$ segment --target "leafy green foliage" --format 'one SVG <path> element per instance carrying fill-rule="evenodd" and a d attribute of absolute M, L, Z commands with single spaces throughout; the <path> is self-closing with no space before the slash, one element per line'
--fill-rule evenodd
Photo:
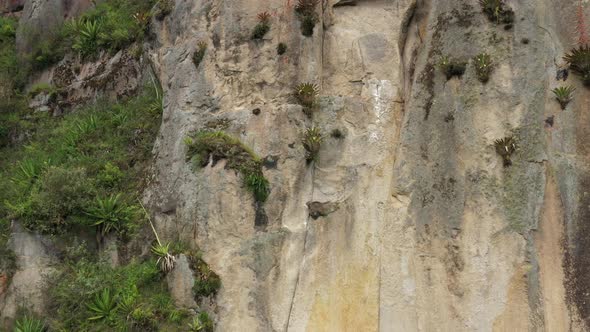
<path fill-rule="evenodd" d="M 565 110 L 570 101 L 573 99 L 573 93 L 576 89 L 571 86 L 566 86 L 562 87 L 558 87 L 552 90 L 554 94 L 562 109 L 563 110 Z"/>
<path fill-rule="evenodd" d="M 21 69 L 21 68 L 16 51 L 15 41 L 15 33 L 17 25 L 17 21 L 13 18 L 5 17 L 0 17 L 0 105 L 8 102 L 14 95 L 16 91 L 20 91 L 24 87 L 25 81 L 25 76 Z"/>
<path fill-rule="evenodd" d="M 214 330 L 214 326 L 213 322 L 206 311 L 203 311 L 193 318 L 192 322 L 188 324 L 189 330 L 191 332 L 213 332 Z"/>
<path fill-rule="evenodd" d="M 513 23 L 514 19 L 514 13 L 512 9 L 506 6 L 504 0 L 479 0 L 479 2 L 482 7 L 483 12 L 485 13 L 489 20 L 498 24 L 509 24 Z"/>
<path fill-rule="evenodd" d="M 281 42 L 277 46 L 277 54 L 279 55 L 283 55 L 287 50 L 287 46 L 286 44 Z"/>
<path fill-rule="evenodd" d="M 474 59 L 475 68 L 477 77 L 480 82 L 485 83 L 489 80 L 490 75 L 493 69 L 493 64 L 490 55 L 486 53 L 482 53 L 477 55 Z"/>
<path fill-rule="evenodd" d="M 312 162 L 317 160 L 323 139 L 323 135 L 318 127 L 313 127 L 307 129 L 304 134 L 302 141 L 304 147 L 306 151 L 306 159 L 308 163 Z"/>
<path fill-rule="evenodd" d="M 508 167 L 508 166 L 512 165 L 511 156 L 515 152 L 517 148 L 516 141 L 514 137 L 510 136 L 511 137 L 506 137 L 495 141 L 494 144 L 496 151 L 503 159 L 503 163 L 504 167 Z"/>
<path fill-rule="evenodd" d="M 295 5 L 295 10 L 298 15 L 301 25 L 302 35 L 308 37 L 313 35 L 313 31 L 318 19 L 315 9 L 320 1 L 318 0 L 299 0 L 296 6 Z"/>
<path fill-rule="evenodd" d="M 150 107 L 156 98 L 150 92 L 120 104 L 106 105 L 98 104 L 60 118 L 40 114 L 38 122 L 24 124 L 35 128 L 21 147 L 0 149 L 0 219 L 18 219 L 29 229 L 53 234 L 66 232 L 73 227 L 90 225 L 106 218 L 104 225 L 117 225 L 99 230 L 119 230 L 121 235 L 126 235 L 141 221 L 141 216 L 131 213 L 132 207 L 123 198 L 136 196 L 143 185 L 143 176 L 150 158 L 153 142 L 159 128 L 161 112 Z M 100 210 L 109 207 L 107 203 L 115 203 L 111 212 Z M 99 197 L 104 202 L 99 202 L 95 197 Z M 120 198 L 114 199 L 120 193 Z"/>
<path fill-rule="evenodd" d="M 138 210 L 135 206 L 129 205 L 122 200 L 121 193 L 104 198 L 96 198 L 87 210 L 86 213 L 92 219 L 92 225 L 98 227 L 100 233 L 103 237 L 112 232 L 120 234 L 128 233 L 132 229 L 133 222 L 136 218 Z"/>
<path fill-rule="evenodd" d="M 585 86 L 590 86 L 590 45 L 582 45 L 577 48 L 573 49 L 570 53 L 565 55 L 564 60 L 570 65 L 570 69 L 581 78 Z"/>
<path fill-rule="evenodd" d="M 77 21 L 70 22 L 72 29 L 78 33 L 74 38 L 72 48 L 80 53 L 84 58 L 96 54 L 102 45 L 103 25 L 102 20 L 98 19 L 88 19 L 82 18 Z"/>
<path fill-rule="evenodd" d="M 193 62 L 197 68 L 198 68 L 204 57 L 207 49 L 207 45 L 205 42 L 201 41 L 197 44 L 197 50 L 194 52 L 193 57 Z"/>
<path fill-rule="evenodd" d="M 87 319 L 91 320 L 112 320 L 112 315 L 114 315 L 117 309 L 117 305 L 114 298 L 111 293 L 110 289 L 106 288 L 100 292 L 96 294 L 92 302 L 86 306 L 91 312 L 92 316 Z"/>
<path fill-rule="evenodd" d="M 161 324 L 169 324 L 170 330 L 179 330 L 185 323 L 185 313 L 174 307 L 165 280 L 153 260 L 149 260 L 142 262 L 133 261 L 127 265 L 119 267 L 111 267 L 109 263 L 94 260 L 86 255 L 81 258 L 68 259 L 66 264 L 50 279 L 49 288 L 51 323 L 52 330 L 85 331 L 110 331 L 132 329 L 152 331 Z"/>
<path fill-rule="evenodd" d="M 447 80 L 448 80 L 455 76 L 460 78 L 464 73 L 466 69 L 466 62 L 453 59 L 451 59 L 447 56 L 443 56 L 439 64 L 439 68 L 445 73 Z"/>
<path fill-rule="evenodd" d="M 218 294 L 217 293 L 221 287 L 221 279 L 216 273 L 211 270 L 209 266 L 197 252 L 197 254 L 190 252 L 188 255 L 192 270 L 195 271 L 195 282 L 193 286 L 193 290 L 197 301 L 204 297 L 207 297 Z"/>
<path fill-rule="evenodd" d="M 269 191 L 269 183 L 264 177 L 262 171 L 262 161 L 254 152 L 237 139 L 219 131 L 200 131 L 185 141 L 188 146 L 187 157 L 201 167 L 207 166 L 212 159 L 213 164 L 222 159 L 227 159 L 227 167 L 241 173 L 245 185 L 254 195 L 256 202 L 262 202 L 266 201 Z"/>
<path fill-rule="evenodd" d="M 42 332 L 46 331 L 46 327 L 44 323 L 42 321 L 32 317 L 26 316 L 25 316 L 16 321 L 14 332 Z"/>
<path fill-rule="evenodd" d="M 158 257 L 157 262 L 159 266 L 161 271 L 165 273 L 169 273 L 174 267 L 176 258 L 170 253 L 170 243 L 164 244 L 156 243 L 151 249 L 152 253 Z"/>

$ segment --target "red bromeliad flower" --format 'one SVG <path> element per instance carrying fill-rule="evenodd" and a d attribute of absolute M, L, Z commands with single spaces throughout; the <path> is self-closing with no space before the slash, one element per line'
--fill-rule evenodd
<path fill-rule="evenodd" d="M 271 15 L 271 14 L 266 11 L 258 14 L 257 17 L 260 23 L 268 23 L 270 21 Z"/>

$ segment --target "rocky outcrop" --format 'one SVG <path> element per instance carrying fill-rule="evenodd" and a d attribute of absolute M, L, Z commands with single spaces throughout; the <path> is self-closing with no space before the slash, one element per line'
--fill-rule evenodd
<path fill-rule="evenodd" d="M 23 307 L 35 313 L 43 313 L 48 302 L 49 298 L 45 296 L 46 282 L 45 284 L 46 277 L 54 271 L 52 267 L 57 261 L 57 258 L 51 244 L 50 240 L 38 235 L 32 234 L 24 229 L 17 223 L 13 223 L 13 229 L 9 243 L 9 247 L 14 253 L 17 263 L 17 269 L 12 277 L 9 285 L 5 292 L 0 293 L 0 312 L 1 326 L 6 326 L 6 323 L 13 321 L 19 308 Z"/>

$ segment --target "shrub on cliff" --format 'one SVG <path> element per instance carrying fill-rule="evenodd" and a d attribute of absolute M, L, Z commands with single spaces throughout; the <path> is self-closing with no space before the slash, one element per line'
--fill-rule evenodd
<path fill-rule="evenodd" d="M 227 168 L 232 169 L 239 172 L 247 189 L 253 193 L 254 197 L 257 202 L 265 202 L 269 194 L 269 184 L 262 172 L 262 161 L 253 151 L 237 139 L 218 131 L 201 131 L 186 139 L 186 143 L 188 147 L 187 158 L 201 167 L 207 166 L 211 160 L 214 164 L 223 159 L 227 160 Z"/>

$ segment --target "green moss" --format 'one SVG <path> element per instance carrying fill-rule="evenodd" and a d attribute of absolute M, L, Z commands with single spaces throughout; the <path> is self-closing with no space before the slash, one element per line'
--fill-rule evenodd
<path fill-rule="evenodd" d="M 201 131 L 190 137 L 186 141 L 188 148 L 187 155 L 187 159 L 192 160 L 197 166 L 204 167 L 209 164 L 211 159 L 214 163 L 222 159 L 227 160 L 227 167 L 239 172 L 242 176 L 246 188 L 253 193 L 254 197 L 257 202 L 265 202 L 269 194 L 269 183 L 264 176 L 262 172 L 262 161 L 253 151 L 237 139 L 218 131 Z"/>

